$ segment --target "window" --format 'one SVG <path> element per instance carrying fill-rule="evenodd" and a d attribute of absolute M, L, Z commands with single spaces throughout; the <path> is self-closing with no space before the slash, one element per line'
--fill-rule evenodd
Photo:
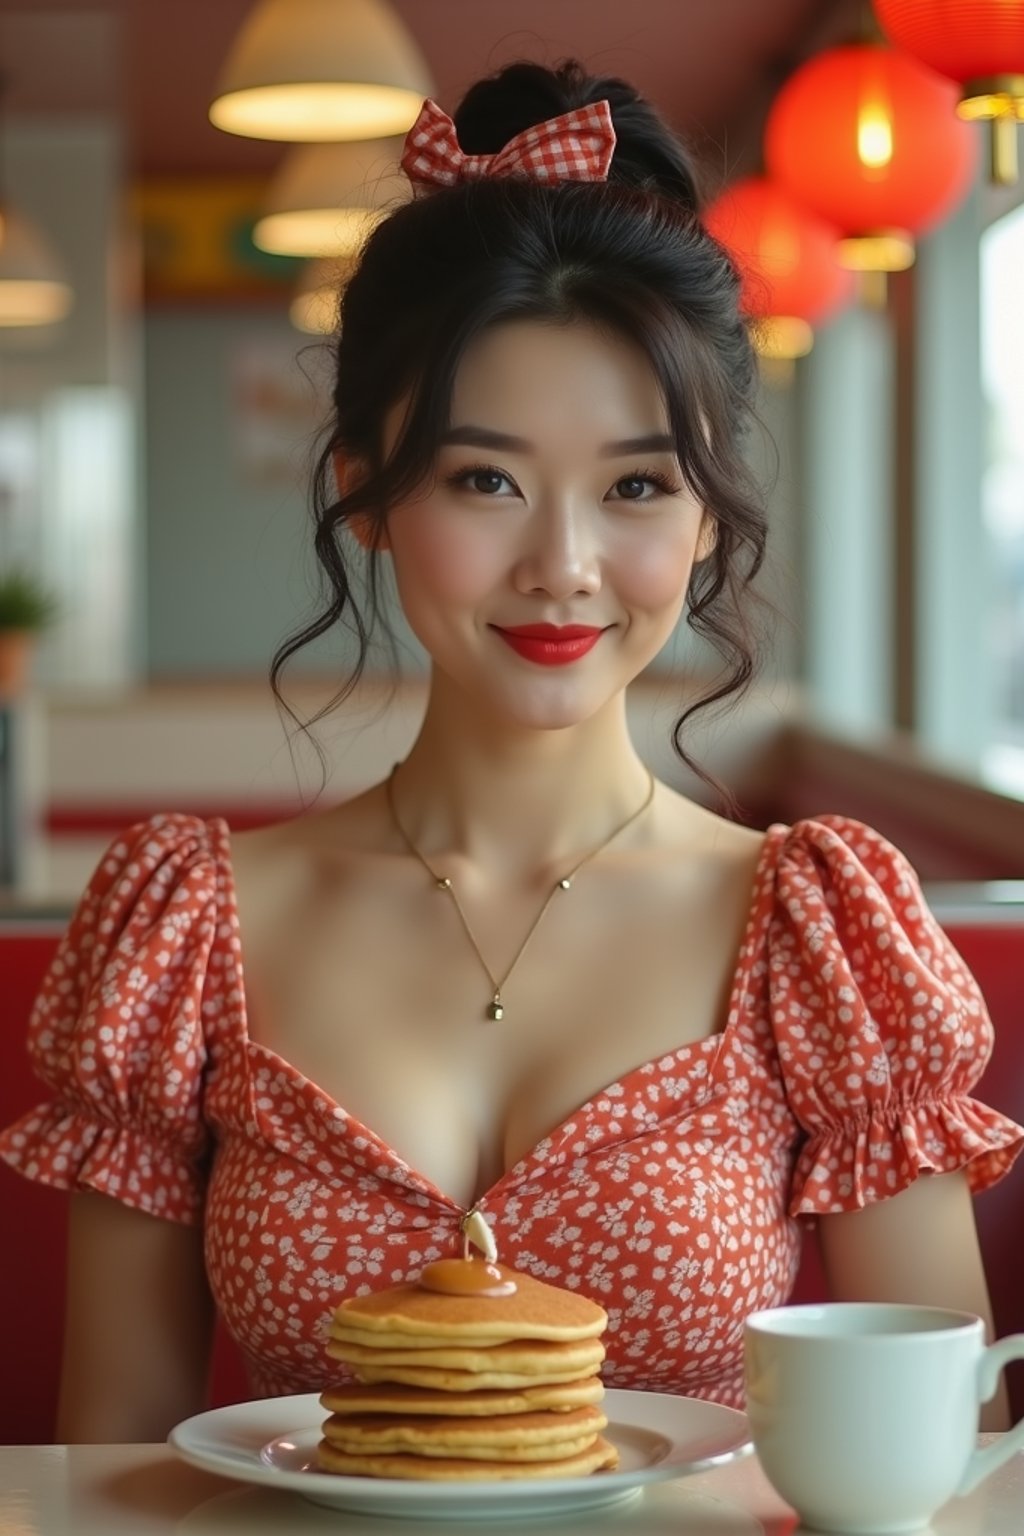
<path fill-rule="evenodd" d="M 994 672 L 992 737 L 985 767 L 999 785 L 1024 794 L 1024 283 L 1024 205 L 1020 205 L 987 227 L 981 239 L 981 366 L 985 419 L 982 494 L 982 516 L 987 540 L 990 589 L 988 652 Z"/>

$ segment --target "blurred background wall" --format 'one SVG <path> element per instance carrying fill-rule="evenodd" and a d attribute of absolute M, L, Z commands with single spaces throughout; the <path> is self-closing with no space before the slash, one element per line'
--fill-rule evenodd
<path fill-rule="evenodd" d="M 173 8 L 135 0 L 0 0 L 0 194 L 43 232 L 74 295 L 68 315 L 49 326 L 0 326 L 0 570 L 26 569 L 56 595 L 59 615 L 34 646 L 29 684 L 7 699 L 2 752 L 19 850 L 18 893 L 53 900 L 74 891 L 103 839 L 129 815 L 163 805 L 224 811 L 239 821 L 291 809 L 320 789 L 321 762 L 275 707 L 265 680 L 275 647 L 316 609 L 307 482 L 325 412 L 330 339 L 297 329 L 290 312 L 310 264 L 260 250 L 252 235 L 295 148 L 218 131 L 207 116 L 226 59 L 253 5 L 247 0 L 183 0 Z M 918 239 L 915 265 L 881 280 L 860 279 L 849 301 L 815 328 L 813 349 L 794 362 L 765 358 L 751 461 L 769 502 L 773 542 L 760 587 L 776 612 L 768 663 L 746 707 L 699 730 L 695 745 L 746 787 L 751 818 L 779 810 L 782 732 L 799 727 L 886 752 L 1015 804 L 1024 799 L 1024 435 L 1019 382 L 1024 316 L 1014 275 L 1024 268 L 1024 222 L 1019 185 L 989 182 L 979 126 L 974 171 L 954 205 Z M 389 9 L 423 59 L 438 99 L 449 109 L 473 79 L 519 55 L 551 63 L 567 55 L 634 81 L 695 146 L 710 202 L 765 167 L 765 126 L 784 86 L 810 61 L 848 43 L 881 42 L 876 15 L 857 0 L 635 0 L 626 13 L 612 0 L 395 0 Z M 422 696 L 422 658 L 397 619 L 404 685 L 384 726 L 389 664 L 382 649 L 359 699 L 323 728 L 331 793 L 346 793 L 379 773 L 412 731 Z M 687 782 L 665 745 L 674 707 L 706 683 L 714 660 L 683 631 L 637 690 L 636 721 L 665 772 Z M 309 715 L 330 696 L 350 654 L 344 635 L 311 646 L 289 673 L 296 712 Z"/>

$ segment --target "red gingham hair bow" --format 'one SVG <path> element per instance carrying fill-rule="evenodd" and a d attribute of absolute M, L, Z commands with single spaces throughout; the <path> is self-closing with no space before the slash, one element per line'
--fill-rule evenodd
<path fill-rule="evenodd" d="M 545 182 L 606 180 L 616 141 L 610 106 L 606 99 L 541 122 L 514 136 L 497 154 L 465 154 L 459 145 L 453 121 L 433 100 L 427 99 L 406 139 L 400 164 L 412 183 L 448 187 L 465 180 L 496 177 L 521 177 Z"/>

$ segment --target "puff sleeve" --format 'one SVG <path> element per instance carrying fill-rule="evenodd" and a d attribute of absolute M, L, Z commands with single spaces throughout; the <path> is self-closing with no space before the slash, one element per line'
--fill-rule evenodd
<path fill-rule="evenodd" d="M 206 824 L 191 816 L 159 816 L 131 828 L 110 846 L 88 885 L 42 985 L 29 1022 L 29 1049 L 34 1069 L 55 1096 L 0 1134 L 0 1156 L 25 1176 L 60 1188 L 97 1190 L 147 1212 L 191 1225 L 198 1220 L 202 1202 L 207 1134 L 202 1115 L 202 1079 L 206 1056 L 202 1025 L 202 995 L 210 951 L 217 935 L 218 872 Z"/>
<path fill-rule="evenodd" d="M 1024 1140 L 1024 1132 L 1010 1120 L 969 1096 L 991 1054 L 993 1031 L 980 988 L 925 904 L 916 875 L 905 857 L 873 829 L 845 817 L 823 817 L 794 824 L 779 858 L 769 936 L 769 987 L 771 1019 L 788 1101 L 806 1135 L 794 1173 L 790 1205 L 791 1215 L 848 1211 L 896 1194 L 923 1173 L 964 1170 L 975 1193 L 996 1181 L 1011 1165 Z"/>

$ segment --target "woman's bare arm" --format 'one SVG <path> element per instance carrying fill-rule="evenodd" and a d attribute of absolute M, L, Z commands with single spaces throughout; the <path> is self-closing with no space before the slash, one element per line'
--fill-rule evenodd
<path fill-rule="evenodd" d="M 70 1443 L 163 1441 L 173 1424 L 203 1408 L 214 1312 L 203 1268 L 202 1229 L 155 1218 L 99 1194 L 74 1194 L 70 1203 L 68 1281 L 57 1440 Z"/>
<path fill-rule="evenodd" d="M 831 1294 L 837 1300 L 906 1302 L 970 1312 L 983 1318 L 989 1339 L 993 1337 L 991 1306 L 978 1242 L 971 1197 L 964 1174 L 925 1175 L 896 1196 L 853 1212 L 823 1216 L 818 1221 L 819 1244 Z M 1008 1428 L 1010 1416 L 1004 1387 L 982 1411 L 982 1428 L 993 1430 Z"/>

